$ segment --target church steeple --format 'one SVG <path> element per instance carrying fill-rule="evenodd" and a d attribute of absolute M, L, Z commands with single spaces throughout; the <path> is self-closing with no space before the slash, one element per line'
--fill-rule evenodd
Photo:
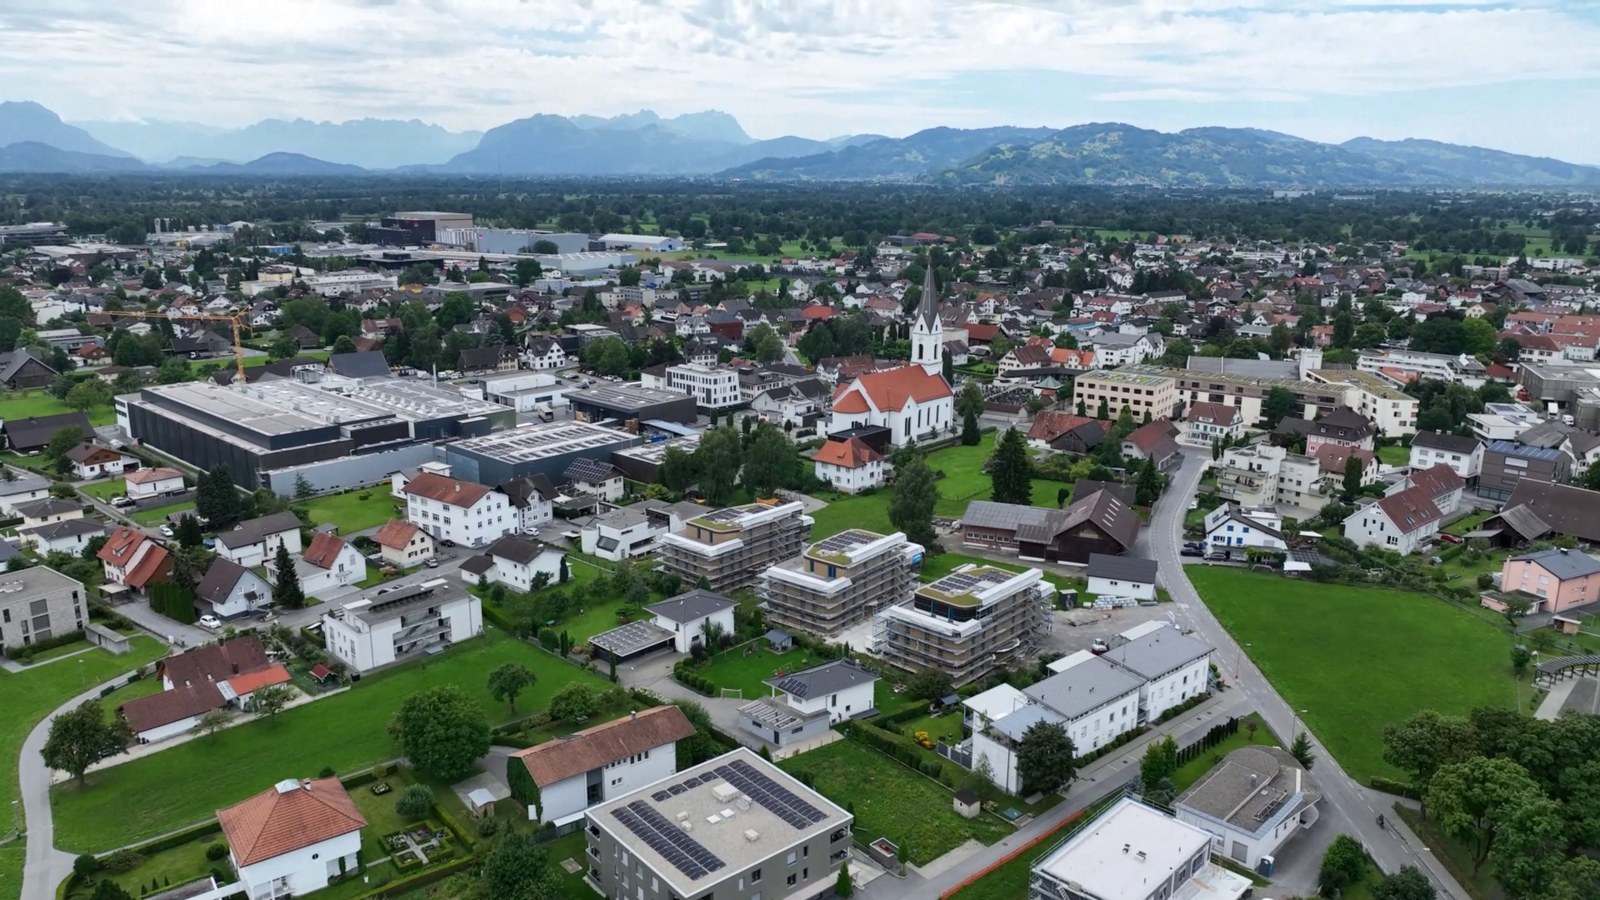
<path fill-rule="evenodd" d="M 920 366 L 930 375 L 943 374 L 943 329 L 939 314 L 939 301 L 934 272 L 930 262 L 926 271 L 918 309 L 911 327 L 912 362 Z"/>

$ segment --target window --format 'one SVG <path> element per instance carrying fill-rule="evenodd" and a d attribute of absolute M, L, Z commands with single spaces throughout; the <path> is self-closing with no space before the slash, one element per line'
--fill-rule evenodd
<path fill-rule="evenodd" d="M 792 873 L 787 876 L 786 882 L 788 886 L 792 886 L 796 885 L 797 881 L 797 874 Z"/>

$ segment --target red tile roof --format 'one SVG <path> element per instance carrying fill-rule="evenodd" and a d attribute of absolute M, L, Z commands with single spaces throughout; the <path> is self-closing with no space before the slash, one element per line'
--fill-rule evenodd
<path fill-rule="evenodd" d="M 1031 425 L 1028 435 L 1028 439 L 1050 442 L 1078 428 L 1097 421 L 1091 418 L 1058 411 L 1045 410 L 1037 414 Z"/>
<path fill-rule="evenodd" d="M 405 494 L 428 498 L 453 506 L 471 508 L 491 490 L 488 486 L 443 476 L 433 473 L 420 473 L 405 486 Z"/>
<path fill-rule="evenodd" d="M 180 654 L 165 659 L 158 663 L 158 672 L 176 686 L 191 683 L 221 683 L 239 675 L 267 669 L 273 665 L 267 655 L 261 639 L 255 635 L 246 635 L 216 644 L 210 644 L 190 649 Z"/>
<path fill-rule="evenodd" d="M 238 866 L 247 866 L 360 830 L 368 824 L 336 777 L 301 782 L 289 780 L 240 803 L 218 811 L 217 817 Z"/>
<path fill-rule="evenodd" d="M 860 392 L 847 390 L 841 398 L 833 406 L 834 411 L 849 414 L 865 413 L 870 410 L 866 400 Z"/>
<path fill-rule="evenodd" d="M 379 528 L 374 537 L 375 541 L 381 546 L 401 549 L 406 548 L 421 528 L 413 523 L 401 521 L 390 521 Z"/>
<path fill-rule="evenodd" d="M 1441 514 L 1433 502 L 1426 488 L 1412 487 L 1377 501 L 1377 505 L 1402 534 L 1410 534 L 1441 518 Z"/>
<path fill-rule="evenodd" d="M 322 569 L 331 569 L 336 563 L 338 557 L 348 544 L 332 532 L 317 532 L 310 544 L 302 554 L 302 558 L 308 563 Z"/>
<path fill-rule="evenodd" d="M 1190 422 L 1200 422 L 1226 426 L 1233 425 L 1238 418 L 1238 410 L 1234 407 L 1228 405 L 1206 401 L 1196 401 L 1190 405 L 1185 419 Z"/>
<path fill-rule="evenodd" d="M 142 484 L 177 478 L 182 479 L 182 473 L 175 469 L 162 467 L 156 468 L 140 469 L 129 472 L 124 475 L 125 482 L 129 484 Z"/>
<path fill-rule="evenodd" d="M 515 758 L 522 760 L 536 784 L 542 787 L 591 771 L 632 755 L 692 736 L 696 730 L 677 706 L 663 706 L 645 710 L 634 715 L 590 728 L 565 738 L 557 739 L 511 754 Z"/>
<path fill-rule="evenodd" d="M 875 461 L 881 461 L 884 457 L 857 437 L 852 436 L 845 440 L 830 439 L 811 457 L 815 461 L 851 469 L 859 468 Z"/>
<path fill-rule="evenodd" d="M 864 374 L 857 379 L 852 388 L 866 394 L 880 411 L 901 410 L 910 400 L 922 403 L 953 396 L 950 388 L 941 375 L 929 373 L 919 365 L 908 365 L 887 371 Z"/>
<path fill-rule="evenodd" d="M 140 532 L 125 526 L 119 526 L 109 537 L 97 555 L 100 560 L 124 571 L 123 583 L 139 591 L 154 581 L 164 581 L 171 573 L 171 556 L 162 545 Z M 147 544 L 148 548 L 141 555 L 140 547 Z"/>
<path fill-rule="evenodd" d="M 1455 491 L 1465 489 L 1465 480 L 1447 464 L 1437 464 L 1430 468 L 1413 472 L 1408 479 L 1410 486 L 1423 488 L 1431 499 L 1437 500 Z"/>
<path fill-rule="evenodd" d="M 134 732 L 139 733 L 175 723 L 223 707 L 226 701 L 217 685 L 209 682 L 182 685 L 160 693 L 126 702 L 120 708 L 120 712 Z"/>
<path fill-rule="evenodd" d="M 289 682 L 292 676 L 282 664 L 274 664 L 268 668 L 244 674 L 228 679 L 228 684 L 235 696 L 243 696 L 265 687 Z"/>

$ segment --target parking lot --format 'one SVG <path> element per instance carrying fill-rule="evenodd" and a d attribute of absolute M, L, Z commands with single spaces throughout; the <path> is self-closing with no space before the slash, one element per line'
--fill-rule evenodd
<path fill-rule="evenodd" d="M 1052 612 L 1052 630 L 1042 639 L 1039 655 L 1054 658 L 1089 648 L 1095 640 L 1105 640 L 1135 626 L 1154 620 L 1166 621 L 1174 608 L 1169 602 L 1152 606 L 1140 606 L 1111 610 L 1080 610 Z"/>

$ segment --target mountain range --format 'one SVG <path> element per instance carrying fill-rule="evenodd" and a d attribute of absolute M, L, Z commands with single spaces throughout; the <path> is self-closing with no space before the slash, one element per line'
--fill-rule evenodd
<path fill-rule="evenodd" d="M 257 174 L 279 176 L 356 176 L 372 173 L 502 176 L 698 176 L 767 181 L 877 181 L 961 185 L 1097 185 L 1168 187 L 1600 187 L 1600 167 L 1427 140 L 1386 141 L 1363 137 L 1332 145 L 1262 129 L 1203 127 L 1168 133 L 1120 123 L 1093 123 L 1062 128 L 930 128 L 902 138 L 855 134 L 822 141 L 792 136 L 756 140 L 729 114 L 713 110 L 665 118 L 649 110 L 606 118 L 534 114 L 481 132 L 453 132 L 419 120 L 360 119 L 340 123 L 269 119 L 235 130 L 182 122 L 64 122 L 50 110 L 31 102 L 0 102 L 0 172 Z"/>

